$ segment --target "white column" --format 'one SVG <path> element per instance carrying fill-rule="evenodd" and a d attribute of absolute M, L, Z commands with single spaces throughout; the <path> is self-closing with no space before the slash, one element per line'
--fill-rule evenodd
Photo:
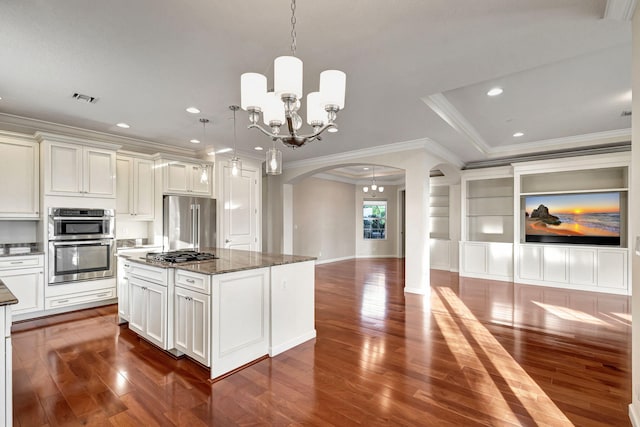
<path fill-rule="evenodd" d="M 283 215 L 283 240 L 282 253 L 287 254 L 293 254 L 293 185 L 284 183 L 282 192 L 283 208 L 282 217 Z"/>
<path fill-rule="evenodd" d="M 632 116 L 632 155 L 631 178 L 629 191 L 631 211 L 629 225 L 632 237 L 629 243 L 632 272 L 632 316 L 640 316 L 640 255 L 637 241 L 640 237 L 640 195 L 637 190 L 640 186 L 640 7 L 636 7 L 632 23 L 632 90 L 635 94 L 632 101 L 632 110 L 636 111 L 636 115 Z M 640 427 L 640 324 L 637 320 L 632 323 L 632 402 L 629 408 L 630 417 L 634 426 Z"/>
<path fill-rule="evenodd" d="M 405 176 L 406 182 L 406 201 L 405 218 L 406 222 L 405 241 L 405 292 L 419 294 L 428 295 L 430 288 L 430 265 L 429 242 L 429 172 L 430 168 L 423 156 L 417 156 L 408 163 Z"/>

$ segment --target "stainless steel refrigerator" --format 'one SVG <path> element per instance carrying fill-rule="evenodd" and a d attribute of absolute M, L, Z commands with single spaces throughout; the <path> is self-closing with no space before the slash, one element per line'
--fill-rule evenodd
<path fill-rule="evenodd" d="M 199 251 L 205 248 L 216 246 L 216 199 L 182 196 L 164 195 L 163 200 L 163 251 L 183 249 L 190 249 Z"/>

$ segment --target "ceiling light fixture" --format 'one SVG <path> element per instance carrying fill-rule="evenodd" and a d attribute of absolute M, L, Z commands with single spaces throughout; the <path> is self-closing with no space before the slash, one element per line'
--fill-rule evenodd
<path fill-rule="evenodd" d="M 200 183 L 207 184 L 208 184 L 208 169 L 207 165 L 201 165 L 201 170 Z M 202 141 L 206 141 L 206 126 L 210 121 L 209 119 L 205 118 L 200 118 L 198 122 L 202 123 L 203 129 L 203 134 Z M 192 139 L 191 142 L 194 143 L 200 143 L 200 141 L 196 139 Z"/>
<path fill-rule="evenodd" d="M 372 175 L 372 184 L 369 186 L 364 186 L 363 188 L 363 192 L 371 195 L 371 197 L 376 197 L 378 193 L 382 193 L 384 190 L 384 186 L 379 186 L 376 184 L 375 177 L 375 166 L 373 166 Z M 371 190 L 371 192 L 368 191 Z"/>
<path fill-rule="evenodd" d="M 495 87 L 495 88 L 490 89 L 487 93 L 488 96 L 492 97 L 497 96 L 503 93 L 503 89 L 499 87 Z"/>
<path fill-rule="evenodd" d="M 326 130 L 338 130 L 335 122 L 338 112 L 344 108 L 346 77 L 344 72 L 336 70 L 325 70 L 320 75 L 320 90 L 307 94 L 307 123 L 312 126 L 314 132 L 304 135 L 298 134 L 303 121 L 298 112 L 303 94 L 303 62 L 296 56 L 296 0 L 291 1 L 291 56 L 280 56 L 274 60 L 274 92 L 267 92 L 267 79 L 264 75 L 256 73 L 244 73 L 241 77 L 241 107 L 249 113 L 250 128 L 256 128 L 275 141 L 279 140 L 288 147 L 300 147 L 311 141 L 321 139 L 320 135 Z M 258 124 L 260 118 L 262 112 L 264 124 L 270 127 L 270 131 Z M 285 123 L 288 133 L 280 135 L 281 128 Z M 267 156 L 267 164 L 271 160 Z"/>
<path fill-rule="evenodd" d="M 255 149 L 253 150 L 259 151 L 263 151 L 263 147 L 261 146 L 257 146 L 253 148 Z"/>
<path fill-rule="evenodd" d="M 513 137 L 517 137 L 515 138 L 523 136 L 525 134 L 522 132 L 517 132 L 513 134 Z"/>
<path fill-rule="evenodd" d="M 233 111 L 233 122 L 234 142 L 233 155 L 229 162 L 229 168 L 230 166 L 232 176 L 236 176 L 241 175 L 242 171 L 242 164 L 241 160 L 237 156 L 236 147 L 237 143 L 236 126 L 236 112 L 240 107 L 236 105 L 232 105 L 228 108 Z"/>
<path fill-rule="evenodd" d="M 117 123 L 116 126 L 124 129 L 129 129 L 130 127 L 131 126 L 126 123 L 122 122 L 121 123 Z"/>
<path fill-rule="evenodd" d="M 201 141 L 197 139 L 191 139 L 190 142 L 195 144 L 199 144 Z"/>
<path fill-rule="evenodd" d="M 185 109 L 187 110 L 186 111 L 192 114 L 196 114 L 200 113 L 200 110 L 198 108 L 194 107 L 189 107 Z"/>

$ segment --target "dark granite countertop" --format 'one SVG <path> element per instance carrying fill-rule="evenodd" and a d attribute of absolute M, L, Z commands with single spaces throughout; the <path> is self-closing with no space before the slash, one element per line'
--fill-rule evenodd
<path fill-rule="evenodd" d="M 276 254 L 239 250 L 235 250 L 220 248 L 201 248 L 200 252 L 207 252 L 216 254 L 220 259 L 213 260 L 179 263 L 174 264 L 164 262 L 150 261 L 146 260 L 144 254 L 125 255 L 123 256 L 131 261 L 161 268 L 173 268 L 203 274 L 212 275 L 274 266 L 315 260 L 315 257 L 294 255 Z"/>
<path fill-rule="evenodd" d="M 16 304 L 18 303 L 18 300 L 5 285 L 2 281 L 1 279 L 0 281 L 0 306 Z"/>
<path fill-rule="evenodd" d="M 0 252 L 0 257 L 12 257 L 25 256 L 40 255 L 44 255 L 44 251 L 42 250 L 38 250 L 27 253 L 19 253 L 14 254 L 4 253 Z"/>
<path fill-rule="evenodd" d="M 30 256 L 31 255 L 44 255 L 44 249 L 43 244 L 39 243 L 13 243 L 11 244 L 0 244 L 0 257 Z M 28 248 L 30 252 L 24 253 L 10 253 L 12 248 Z"/>

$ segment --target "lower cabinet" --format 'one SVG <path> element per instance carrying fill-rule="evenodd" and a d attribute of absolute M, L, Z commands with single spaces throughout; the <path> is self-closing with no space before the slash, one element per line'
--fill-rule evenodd
<path fill-rule="evenodd" d="M 206 366 L 210 367 L 210 312 L 211 296 L 205 294 L 186 289 L 176 286 L 175 291 L 174 314 L 175 318 L 174 327 L 174 342 L 175 348 L 190 357 Z"/>
<path fill-rule="evenodd" d="M 167 287 L 145 280 L 135 277 L 129 277 L 129 301 L 130 305 L 129 320 L 129 328 L 139 335 L 163 349 L 167 349 Z"/>
<path fill-rule="evenodd" d="M 44 280 L 43 255 L 31 255 L 33 256 L 15 257 L 8 257 L 3 259 L 0 265 L 0 278 L 20 302 L 12 307 L 13 317 L 44 310 Z"/>
<path fill-rule="evenodd" d="M 0 306 L 0 330 L 2 334 L 0 341 L 0 371 L 3 373 L 0 376 L 0 425 L 7 426 L 12 426 L 12 395 L 12 345 L 10 333 L 10 329 L 12 321 L 12 306 Z"/>
<path fill-rule="evenodd" d="M 212 332 L 211 378 L 216 378 L 268 354 L 270 333 L 269 268 L 256 269 L 229 273 L 212 276 Z"/>

